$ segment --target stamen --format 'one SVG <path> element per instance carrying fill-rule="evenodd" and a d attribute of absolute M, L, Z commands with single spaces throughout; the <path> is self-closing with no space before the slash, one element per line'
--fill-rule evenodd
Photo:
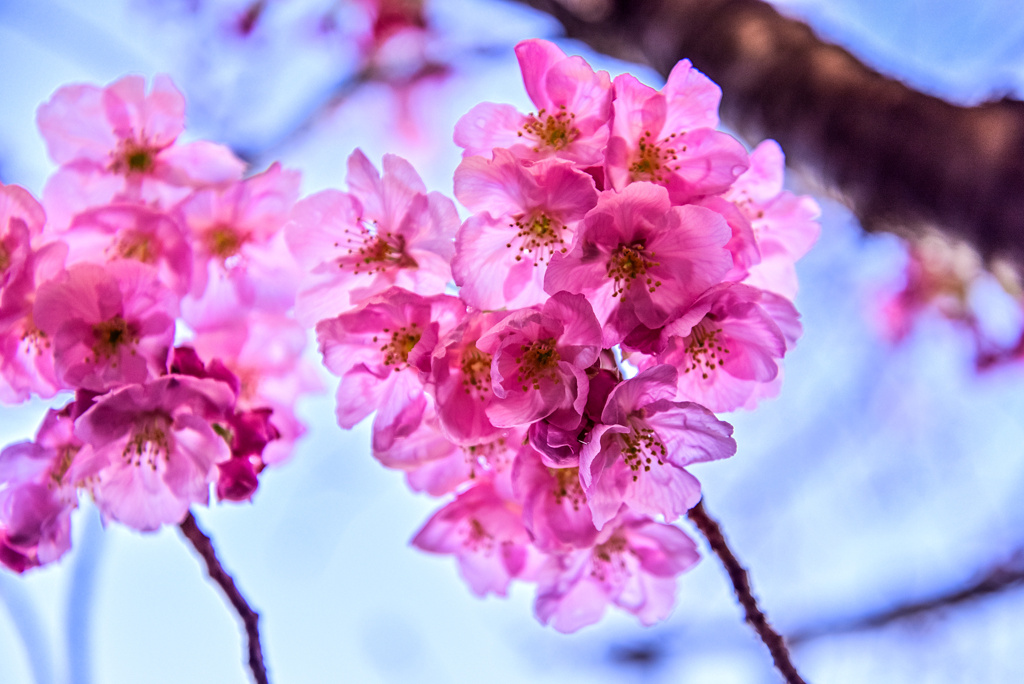
<path fill-rule="evenodd" d="M 404 235 L 396 235 L 389 231 L 379 233 L 376 221 L 359 218 L 355 227 L 345 229 L 346 242 L 351 246 L 346 251 L 352 258 L 339 261 L 338 268 L 350 267 L 355 274 L 364 273 L 380 273 L 396 268 L 416 268 L 419 264 L 406 253 L 406 244 Z M 334 246 L 340 246 L 339 242 Z"/>
<path fill-rule="evenodd" d="M 137 427 L 122 454 L 127 465 L 132 465 L 139 467 L 145 464 L 155 471 L 159 460 L 170 461 L 170 441 L 166 431 L 170 423 L 169 418 L 162 414 L 156 414 L 142 419 L 142 425 Z"/>
<path fill-rule="evenodd" d="M 110 172 L 125 175 L 138 175 L 151 173 L 155 166 L 155 156 L 162 149 L 148 144 L 144 138 L 141 142 L 131 138 L 120 143 L 118 151 L 114 155 L 109 167 Z"/>
<path fill-rule="evenodd" d="M 556 112 L 548 113 L 546 109 L 539 110 L 536 115 L 532 114 L 527 116 L 527 120 L 522 129 L 517 134 L 521 137 L 528 135 L 537 139 L 538 143 L 534 148 L 534 152 L 540 152 L 546 148 L 557 151 L 566 148 L 579 136 L 580 132 L 575 125 L 575 113 L 569 112 L 563 104 Z"/>
<path fill-rule="evenodd" d="M 139 334 L 136 326 L 127 322 L 120 315 L 113 318 L 96 324 L 92 328 L 94 343 L 92 349 L 93 353 L 92 362 L 96 362 L 101 359 L 112 359 L 123 345 L 135 345 L 139 340 Z"/>
<path fill-rule="evenodd" d="M 586 504 L 587 499 L 580 483 L 578 466 L 571 468 L 548 468 L 548 472 L 556 479 L 555 487 L 552 493 L 557 504 L 561 504 L 567 499 L 572 506 L 574 511 L 579 511 L 581 504 Z"/>
<path fill-rule="evenodd" d="M 208 230 L 205 236 L 206 246 L 211 256 L 224 260 L 237 254 L 248 240 L 248 236 L 241 233 L 231 226 L 227 225 L 218 225 Z"/>
<path fill-rule="evenodd" d="M 650 472 L 652 464 L 664 465 L 664 459 L 667 455 L 666 448 L 652 428 L 635 425 L 631 432 L 622 436 L 622 450 L 623 460 L 633 473 L 633 481 L 637 481 L 640 472 Z"/>
<path fill-rule="evenodd" d="M 535 390 L 539 390 L 541 380 L 546 378 L 557 383 L 558 377 L 556 370 L 560 357 L 555 347 L 555 341 L 553 337 L 521 345 L 519 356 L 515 357 L 515 361 L 519 365 L 516 381 L 525 393 L 531 386 Z"/>
<path fill-rule="evenodd" d="M 698 325 L 694 326 L 690 334 L 686 339 L 686 352 L 690 357 L 690 363 L 684 368 L 683 372 L 699 371 L 702 375 L 702 379 L 708 379 L 710 372 L 724 365 L 724 355 L 730 353 L 729 349 L 723 346 L 722 329 L 713 327 L 713 323 L 709 317 L 705 317 Z"/>
<path fill-rule="evenodd" d="M 125 259 L 130 259 L 149 264 L 155 263 L 160 257 L 160 244 L 152 240 L 150 235 L 136 231 L 123 231 L 114 249 L 119 256 Z"/>
<path fill-rule="evenodd" d="M 659 183 L 666 181 L 667 175 L 679 168 L 679 164 L 674 164 L 678 159 L 677 149 L 673 146 L 677 134 L 673 133 L 660 142 L 652 141 L 653 135 L 650 131 L 645 131 L 639 138 L 635 161 L 630 167 L 630 177 L 632 181 L 649 181 Z M 687 150 L 684 144 L 682 151 Z"/>
<path fill-rule="evenodd" d="M 606 267 L 607 276 L 615 280 L 612 297 L 618 297 L 626 292 L 637 278 L 645 277 L 645 286 L 652 293 L 662 284 L 660 280 L 645 276 L 649 269 L 659 266 L 661 262 L 653 261 L 654 253 L 648 255 L 645 251 L 645 245 L 641 242 L 630 245 L 619 245 L 612 253 Z"/>
<path fill-rule="evenodd" d="M 463 349 L 461 357 L 461 369 L 463 376 L 462 384 L 467 395 L 475 393 L 484 402 L 491 389 L 491 378 L 490 373 L 492 356 L 479 350 L 473 342 Z"/>
<path fill-rule="evenodd" d="M 532 254 L 535 267 L 547 262 L 556 251 L 563 253 L 568 252 L 562 234 L 562 226 L 545 214 L 540 214 L 530 219 L 521 217 L 508 225 L 519 230 L 512 240 L 506 244 L 506 248 L 512 248 L 515 241 L 519 241 L 518 252 L 514 259 L 519 262 L 525 255 L 528 259 Z"/>
<path fill-rule="evenodd" d="M 407 367 L 408 355 L 419 341 L 422 334 L 414 322 L 407 326 L 402 326 L 393 331 L 387 327 L 382 330 L 385 334 L 390 333 L 390 339 L 379 348 L 383 353 L 383 361 L 386 366 L 394 366 L 394 371 L 397 372 Z M 375 336 L 371 339 L 375 343 L 379 341 L 379 336 Z"/>

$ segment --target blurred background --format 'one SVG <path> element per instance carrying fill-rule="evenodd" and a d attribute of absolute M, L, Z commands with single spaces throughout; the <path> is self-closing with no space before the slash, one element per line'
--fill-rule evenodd
<path fill-rule="evenodd" d="M 842 205 L 819 196 L 824 211 L 821 241 L 799 265 L 804 337 L 788 358 L 783 394 L 754 411 L 731 414 L 740 451 L 729 461 L 697 466 L 709 512 L 720 520 L 773 624 L 792 639 L 795 662 L 812 682 L 1024 682 L 1024 593 L 1012 579 L 1024 566 L 1024 371 L 1013 363 L 979 373 L 971 331 L 926 307 L 904 339 L 893 343 L 882 322 L 885 303 L 904 287 L 907 249 L 892 235 L 865 235 Z M 479 101 L 507 102 L 530 111 L 511 47 L 522 38 L 546 37 L 615 75 L 626 70 L 660 88 L 655 72 L 608 59 L 560 37 L 556 21 L 516 4 L 494 0 L 429 0 L 404 40 L 366 44 L 380 38 L 357 0 L 0 0 L 0 182 L 21 184 L 38 196 L 53 167 L 35 127 L 35 108 L 64 83 L 106 84 L 127 73 L 170 73 L 188 100 L 188 136 L 227 143 L 260 171 L 275 159 L 303 173 L 303 194 L 344 185 L 345 159 L 358 146 L 375 162 L 387 151 L 409 158 L 431 188 L 449 194 L 460 153 L 450 138 L 456 119 Z M 224 563 L 261 617 L 264 652 L 273 682 L 670 682 L 732 684 L 780 681 L 763 646 L 746 626 L 718 560 L 710 556 L 679 582 L 677 608 L 667 623 L 645 630 L 631 616 L 613 612 L 597 625 L 565 637 L 532 618 L 532 586 L 515 585 L 508 600 L 474 598 L 458 577 L 452 558 L 427 556 L 407 543 L 439 503 L 408 490 L 400 473 L 383 470 L 370 456 L 368 428 L 342 433 L 333 422 L 333 379 L 324 372 L 325 392 L 298 407 L 310 428 L 289 463 L 266 472 L 252 504 L 225 504 L 195 511 Z M 74 548 L 61 562 L 21 577 L 0 571 L 0 683 L 247 682 L 239 623 L 175 528 L 144 536 L 115 524 L 104 530 L 95 509 L 85 502 L 74 516 Z M 955 102 L 971 103 L 1024 90 L 1024 15 L 1013 0 L 788 0 L 775 5 L 885 73 Z M 983 275 L 972 285 L 968 302 L 991 338 L 1011 345 L 1019 336 L 1020 308 L 991 278 Z M 985 596 L 874 626 L 862 623 L 895 607 L 957 593 L 988 577 L 1001 578 Z M 2 443 L 32 437 L 45 405 L 0 408 Z M 807 193 L 812 185 L 792 175 L 790 189 Z"/>

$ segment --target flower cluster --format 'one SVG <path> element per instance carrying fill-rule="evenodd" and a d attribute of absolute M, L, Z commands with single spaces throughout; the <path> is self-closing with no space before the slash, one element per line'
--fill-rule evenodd
<path fill-rule="evenodd" d="M 126 77 L 105 88 L 88 85 L 64 86 L 38 111 L 38 123 L 51 157 L 60 166 L 46 183 L 42 205 L 20 186 L 0 186 L 0 400 L 10 403 L 74 393 L 64 407 L 49 411 L 33 440 L 8 446 L 0 454 L 0 562 L 18 572 L 56 560 L 70 547 L 70 514 L 82 489 L 92 496 L 104 517 L 144 531 L 183 520 L 191 504 L 208 502 L 211 484 L 221 500 L 250 500 L 263 467 L 286 458 L 303 428 L 293 413 L 294 400 L 316 377 L 298 366 L 306 331 L 289 317 L 301 273 L 285 247 L 282 228 L 297 198 L 299 175 L 276 166 L 244 179 L 244 164 L 225 147 L 204 141 L 182 143 L 185 99 L 167 78 L 158 76 L 148 94 L 142 77 Z M 183 336 L 191 336 L 188 346 L 173 346 Z"/>
<path fill-rule="evenodd" d="M 417 533 L 412 544 L 429 552 L 454 555 L 473 593 L 504 595 L 512 579 L 537 583 L 536 616 L 563 632 L 597 621 L 610 603 L 632 612 L 646 625 L 665 618 L 673 606 L 675 578 L 699 560 L 694 542 L 672 523 L 700 500 L 700 487 L 688 466 L 734 455 L 732 428 L 712 413 L 750 407 L 779 389 L 782 358 L 799 336 L 794 263 L 817 238 L 815 202 L 782 190 L 782 154 L 769 140 L 749 154 L 737 140 L 715 129 L 720 90 L 683 60 L 659 92 L 624 74 L 614 79 L 547 42 L 533 39 L 516 47 L 528 94 L 538 110 L 526 115 L 507 105 L 480 103 L 457 123 L 454 140 L 466 151 L 454 178 L 456 198 L 472 213 L 461 225 L 452 201 L 427 189 L 410 164 L 388 155 L 379 173 L 359 150 L 348 159 L 347 192 L 327 190 L 298 202 L 285 234 L 307 275 L 297 297 L 297 317 L 315 327 L 325 365 L 339 378 L 337 422 L 348 429 L 374 413 L 372 453 L 384 466 L 403 470 L 412 489 L 452 498 Z"/>

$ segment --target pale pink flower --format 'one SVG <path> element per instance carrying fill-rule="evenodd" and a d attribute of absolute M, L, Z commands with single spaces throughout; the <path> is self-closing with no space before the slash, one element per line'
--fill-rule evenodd
<path fill-rule="evenodd" d="M 422 550 L 439 554 L 453 554 L 457 559 L 460 573 L 475 595 L 484 596 L 490 593 L 506 597 L 509 582 L 527 569 L 530 539 L 521 519 L 521 511 L 516 503 L 500 496 L 491 483 L 483 481 L 460 495 L 453 501 L 434 514 L 413 539 L 411 543 Z"/>
<path fill-rule="evenodd" d="M 572 547 L 580 548 L 592 546 L 598 535 L 581 481 L 578 467 L 553 468 L 546 464 L 539 453 L 529 445 L 523 445 L 517 453 L 512 472 L 512 483 L 516 498 L 523 506 L 523 523 L 530 532 L 535 546 L 542 551 L 560 551 Z"/>
<path fill-rule="evenodd" d="M 191 287 L 193 274 L 193 259 L 192 248 L 182 225 L 168 212 L 128 203 L 119 203 L 87 210 L 76 215 L 67 230 L 60 232 L 60 238 L 69 245 L 68 263 L 90 262 L 100 264 L 121 260 L 135 261 L 154 268 L 161 282 L 183 297 Z"/>
<path fill-rule="evenodd" d="M 268 444 L 262 455 L 263 462 L 268 465 L 282 462 L 291 455 L 295 441 L 305 433 L 306 427 L 295 414 L 296 403 L 302 396 L 323 390 L 323 385 L 314 366 L 304 358 L 308 335 L 306 329 L 292 318 L 258 311 L 251 311 L 245 318 L 220 327 L 200 329 L 190 343 L 203 359 L 219 359 L 239 381 L 237 408 L 246 410 L 266 407 L 273 410 L 269 421 L 279 434 L 279 438 Z"/>
<path fill-rule="evenodd" d="M 577 416 L 583 412 L 587 399 L 589 384 L 586 371 L 598 358 L 601 347 L 601 329 L 585 297 L 559 291 L 541 306 L 512 312 L 479 338 L 477 348 L 491 356 L 491 379 L 493 398 L 485 411 L 492 424 L 499 427 L 525 426 L 563 409 Z"/>
<path fill-rule="evenodd" d="M 30 259 L 32 252 L 32 241 L 42 232 L 46 217 L 42 208 L 29 192 L 18 186 L 0 184 L 0 332 L 21 315 L 22 304 L 32 288 L 33 280 L 30 273 Z"/>
<path fill-rule="evenodd" d="M 178 301 L 176 295 L 157 280 L 151 268 L 131 261 L 119 261 L 103 267 L 88 263 L 75 264 L 60 278 L 44 284 L 38 291 L 33 312 L 35 324 L 51 340 L 58 378 L 65 387 L 103 392 L 125 383 L 140 383 L 166 372 L 168 355 L 173 341 Z"/>
<path fill-rule="evenodd" d="M 59 215 L 57 224 L 65 225 L 77 210 L 108 203 L 116 198 L 157 203 L 166 208 L 187 195 L 191 188 L 227 182 L 241 177 L 245 165 L 225 147 L 204 141 L 175 145 L 184 127 L 185 100 L 166 75 L 155 77 L 151 93 L 145 92 L 145 79 L 139 76 L 127 76 L 104 88 L 91 85 L 72 85 L 61 88 L 38 110 L 37 121 L 51 158 L 61 166 L 44 191 L 47 207 Z"/>
<path fill-rule="evenodd" d="M 191 295 L 198 299 L 203 295 L 211 279 L 224 279 L 240 271 L 248 280 L 271 279 L 278 288 L 286 286 L 289 279 L 266 269 L 274 259 L 282 262 L 282 253 L 277 249 L 272 256 L 265 253 L 272 248 L 274 238 L 281 233 L 299 193 L 300 174 L 283 168 L 276 162 L 265 171 L 224 187 L 201 190 L 188 197 L 177 209 L 191 237 L 195 262 Z M 249 285 L 248 290 L 256 290 L 255 285 Z"/>
<path fill-rule="evenodd" d="M 566 634 L 599 621 L 607 605 L 612 604 L 636 615 L 642 624 L 651 625 L 667 618 L 675 603 L 676 576 L 692 568 L 700 559 L 695 543 L 681 529 L 632 514 L 625 513 L 602 530 L 593 547 L 549 556 L 541 570 L 535 612 L 539 620 Z"/>
<path fill-rule="evenodd" d="M 414 491 L 424 491 L 433 496 L 442 496 L 456 490 L 466 484 L 488 479 L 503 491 L 511 492 L 510 471 L 516 450 L 523 441 L 522 430 L 496 430 L 485 439 L 479 439 L 476 443 L 460 445 L 445 437 L 435 409 L 429 402 L 420 425 L 410 433 L 394 440 L 386 449 L 374 449 L 374 457 L 385 467 L 404 471 L 410 488 Z"/>
<path fill-rule="evenodd" d="M 580 474 L 593 516 L 595 526 L 601 529 L 617 514 L 624 503 L 636 512 L 648 515 L 663 515 L 667 521 L 673 521 L 693 507 L 700 499 L 700 483 L 684 468 L 693 463 L 719 459 L 734 455 L 736 448 L 731 425 L 717 419 L 708 409 L 694 403 L 673 401 L 676 391 L 676 369 L 662 364 L 646 370 L 612 390 L 602 413 L 601 423 L 595 427 L 580 456 Z"/>
<path fill-rule="evenodd" d="M 67 247 L 63 242 L 53 242 L 31 252 L 18 280 L 5 290 L 6 302 L 4 321 L 0 328 L 0 402 L 11 403 L 26 401 L 32 393 L 45 398 L 53 396 L 62 386 L 55 372 L 52 340 L 35 322 L 33 308 L 38 288 L 63 273 Z"/>
<path fill-rule="evenodd" d="M 797 291 L 795 262 L 803 256 L 817 240 L 820 232 L 819 216 L 820 208 L 811 197 L 795 195 L 783 189 L 784 157 L 780 146 L 773 140 L 765 140 L 750 153 L 750 168 L 737 178 L 733 186 L 724 194 L 724 198 L 736 204 L 749 220 L 759 246 L 762 261 L 752 268 L 746 283 L 793 299 Z"/>
<path fill-rule="evenodd" d="M 296 203 L 286 235 L 289 248 L 309 275 L 298 295 L 296 309 L 297 318 L 307 326 L 350 309 L 394 285 L 425 295 L 440 294 L 452 277 L 449 264 L 454 251 L 453 239 L 460 223 L 451 200 L 435 192 L 427 193 L 422 181 L 409 162 L 394 155 L 385 155 L 381 176 L 361 151 L 357 150 L 349 157 L 347 178 L 350 193 L 333 190 L 323 191 Z"/>
<path fill-rule="evenodd" d="M 579 230 L 573 247 L 567 254 L 554 254 L 547 270 L 544 288 L 550 293 L 561 290 L 584 294 L 593 305 L 598 319 L 604 326 L 604 347 L 618 344 L 637 324 L 656 329 L 694 301 L 709 287 L 718 283 L 732 266 L 732 259 L 725 247 L 731 236 L 731 231 L 721 215 L 698 206 L 672 207 L 664 187 L 639 181 L 628 186 L 621 192 L 607 192 L 602 194 L 595 209 L 588 214 Z"/>
<path fill-rule="evenodd" d="M 73 434 L 72 406 L 59 411 L 49 410 L 33 442 L 21 442 L 6 447 L 0 454 L 0 562 L 19 573 L 58 560 L 70 547 L 70 513 L 77 505 L 77 489 L 66 473 L 82 444 Z"/>
<path fill-rule="evenodd" d="M 147 383 L 125 386 L 101 397 L 76 421 L 75 432 L 84 444 L 69 473 L 74 481 L 86 483 L 104 517 L 143 531 L 156 530 L 160 525 L 180 523 L 193 503 L 208 504 L 210 485 L 218 476 L 216 465 L 230 459 L 231 453 L 228 443 L 214 430 L 213 423 L 223 423 L 236 398 L 232 389 L 222 381 L 179 375 L 167 375 Z"/>
<path fill-rule="evenodd" d="M 427 298 L 398 288 L 393 288 L 370 300 L 358 310 L 322 321 L 316 327 L 318 342 L 327 368 L 342 379 L 338 386 L 336 415 L 340 426 L 348 430 L 376 410 L 373 441 L 375 450 L 387 450 L 395 438 L 409 434 L 419 425 L 426 407 L 425 383 L 429 375 L 432 355 L 439 340 L 458 324 L 465 313 L 464 305 L 456 298 L 444 295 Z"/>
<path fill-rule="evenodd" d="M 568 57 L 555 45 L 547 41 L 535 39 L 518 43 L 516 51 L 528 95 L 538 109 L 535 114 L 523 115 L 510 105 L 483 103 L 473 108 L 456 123 L 454 138 L 457 145 L 464 148 L 466 156 L 490 156 L 494 148 L 508 148 L 516 156 L 527 160 L 556 156 L 585 167 L 602 164 L 609 133 L 608 126 L 611 114 L 611 82 L 606 71 L 595 72 L 580 56 Z"/>
<path fill-rule="evenodd" d="M 688 60 L 682 60 L 673 69 L 664 88 L 659 92 L 641 83 L 630 74 L 622 74 L 614 80 L 613 120 L 611 136 L 608 143 L 606 176 L 612 188 L 620 190 L 635 181 L 648 181 L 665 185 L 674 204 L 682 204 L 703 196 L 719 194 L 727 190 L 748 165 L 747 154 L 742 144 L 731 136 L 713 128 L 717 123 L 717 108 L 720 92 L 717 86 L 693 68 Z"/>
<path fill-rule="evenodd" d="M 726 284 L 712 289 L 678 319 L 667 324 L 660 335 L 666 350 L 639 364 L 642 369 L 658 364 L 668 364 L 679 369 L 677 381 L 680 398 L 694 401 L 716 412 L 731 411 L 737 408 L 753 408 L 760 398 L 774 395 L 778 389 L 782 357 L 800 335 L 799 315 L 788 300 L 778 295 L 740 284 Z"/>
<path fill-rule="evenodd" d="M 466 157 L 456 170 L 454 178 L 456 197 L 475 214 L 462 225 L 456 240 L 456 255 L 451 264 L 455 282 L 461 287 L 460 296 L 470 305 L 481 309 L 518 308 L 542 303 L 547 297 L 543 285 L 547 262 L 555 252 L 565 252 L 572 243 L 575 224 L 597 203 L 598 195 L 591 176 L 558 159 L 532 163 L 519 160 L 506 150 L 495 149 L 492 161 L 478 156 Z"/>

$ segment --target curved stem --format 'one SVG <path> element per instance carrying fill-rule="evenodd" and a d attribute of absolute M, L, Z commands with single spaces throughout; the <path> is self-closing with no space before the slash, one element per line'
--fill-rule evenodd
<path fill-rule="evenodd" d="M 740 563 L 729 547 L 718 523 L 706 513 L 702 500 L 688 512 L 689 519 L 695 524 L 708 541 L 711 548 L 724 565 L 731 581 L 736 595 L 745 612 L 745 618 L 771 653 L 776 669 L 782 674 L 788 684 L 806 684 L 793 664 L 783 637 L 771 626 L 752 593 L 747 572 Z"/>
<path fill-rule="evenodd" d="M 214 580 L 227 597 L 232 606 L 242 619 L 248 639 L 248 664 L 256 684 L 270 684 L 263 658 L 258 627 L 259 615 L 252 609 L 235 584 L 233 579 L 220 564 L 210 538 L 200 530 L 193 515 L 190 511 L 179 526 L 182 532 L 205 562 L 209 576 Z"/>

